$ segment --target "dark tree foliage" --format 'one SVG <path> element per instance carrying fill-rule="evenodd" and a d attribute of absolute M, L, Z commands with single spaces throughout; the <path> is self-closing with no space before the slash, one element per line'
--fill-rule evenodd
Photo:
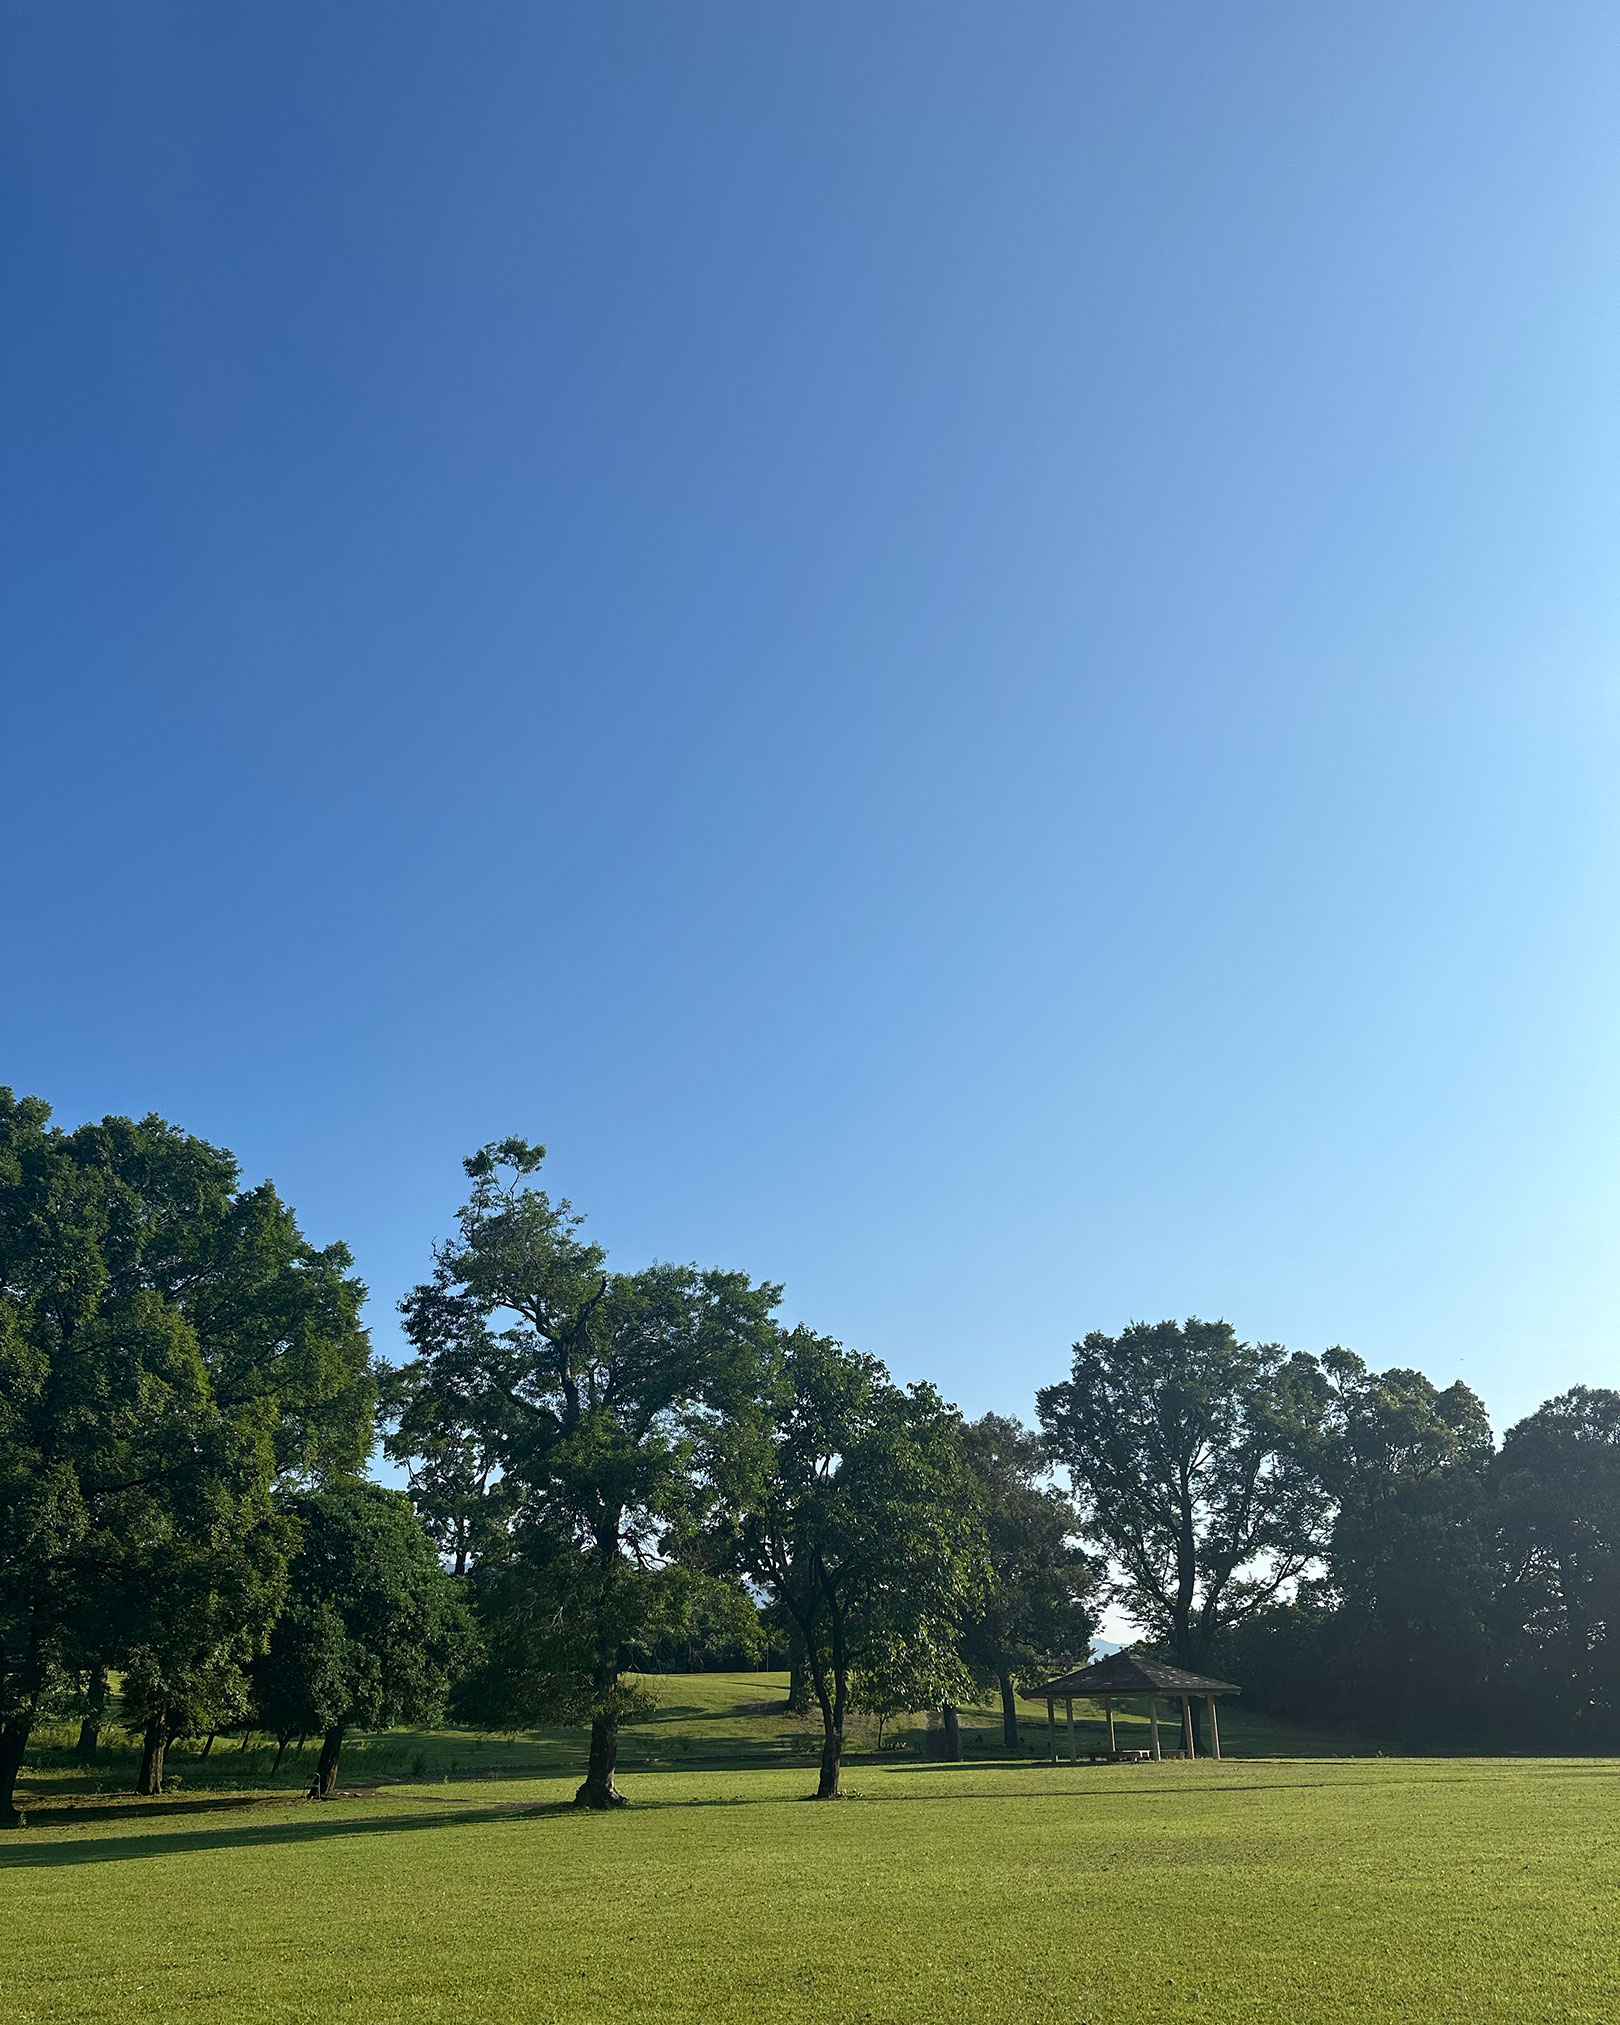
<path fill-rule="evenodd" d="M 455 1719 L 486 1729 L 531 1727 L 544 1723 L 573 1726 L 590 1724 L 597 1712 L 593 1706 L 595 1625 L 578 1604 L 588 1585 L 589 1568 L 580 1547 L 562 1528 L 520 1523 L 473 1565 L 466 1582 L 481 1634 L 481 1657 L 456 1688 L 453 1705 Z M 617 1712 L 622 1721 L 642 1705 L 622 1684 L 618 1689 Z M 647 1580 L 639 1569 L 632 1571 L 625 1585 L 643 1599 Z M 619 1597 L 622 1616 L 627 1597 Z"/>
<path fill-rule="evenodd" d="M 660 1610 L 631 1648 L 636 1666 L 650 1673 L 740 1671 L 758 1667 L 764 1659 L 767 1641 L 762 1610 L 739 1581 L 711 1576 L 695 1566 L 674 1565 L 666 1571 Z"/>
<path fill-rule="evenodd" d="M 986 1540 L 988 1577 L 962 1627 L 961 1651 L 976 1678 L 999 1688 L 1006 1745 L 1018 1746 L 1016 1691 L 1045 1658 L 1083 1664 L 1096 1628 L 1103 1572 L 1077 1543 L 1081 1520 L 1072 1500 L 1050 1483 L 1051 1457 L 1042 1438 L 1014 1419 L 990 1413 L 962 1428 L 963 1451 L 975 1487 Z"/>
<path fill-rule="evenodd" d="M 399 1382 L 400 1412 L 390 1450 L 422 1473 L 454 1447 L 451 1491 L 428 1500 L 453 1539 L 464 1539 L 494 1658 L 472 1690 L 487 1709 L 503 1703 L 506 1719 L 526 1721 L 587 1707 L 591 1718 L 590 1762 L 578 1801 L 594 1808 L 621 1804 L 614 1777 L 620 1722 L 640 1701 L 621 1679 L 632 1651 L 667 1632 L 678 1587 L 669 1570 L 713 1495 L 702 1461 L 725 1415 L 757 1395 L 779 1290 L 736 1273 L 659 1264 L 635 1273 L 609 1273 L 602 1248 L 584 1239 L 569 1205 L 528 1184 L 545 1152 L 516 1139 L 487 1147 L 464 1164 L 474 1187 L 453 1240 L 436 1250 L 434 1275 L 402 1304 L 416 1359 Z"/>
<path fill-rule="evenodd" d="M 1319 1362 L 1329 1384 L 1316 1455 L 1324 1487 L 1343 1511 L 1375 1507 L 1394 1484 L 1428 1479 L 1459 1464 L 1479 1475 L 1489 1467 L 1495 1445 L 1484 1405 L 1463 1381 L 1440 1390 L 1422 1372 L 1398 1367 L 1374 1374 L 1355 1353 L 1336 1347 L 1323 1353 Z"/>
<path fill-rule="evenodd" d="M 554 1527 L 519 1523 L 504 1550 L 479 1561 L 468 1580 L 483 1635 L 484 1657 L 457 1688 L 453 1706 L 458 1719 L 485 1728 L 558 1724 L 591 1724 L 599 1713 L 595 1671 L 597 1627 L 593 1616 L 578 1606 L 594 1595 L 594 1573 L 588 1557 Z M 621 1638 L 618 1656 L 621 1672 L 671 1672 L 752 1666 L 760 1657 L 760 1613 L 737 1582 L 714 1579 L 696 1568 L 667 1560 L 647 1567 L 631 1562 L 620 1575 L 614 1607 Z M 629 1679 L 620 1678 L 613 1689 L 619 1723 L 652 1710 L 654 1701 Z"/>
<path fill-rule="evenodd" d="M 288 1575 L 288 1598 L 265 1652 L 252 1671 L 257 1725 L 281 1736 L 314 1732 L 323 1738 L 316 1778 L 322 1798 L 332 1792 L 347 1730 L 434 1723 L 444 1715 L 452 1687 L 477 1657 L 476 1633 L 459 1585 L 446 1573 L 406 1494 L 368 1483 L 349 1482 L 283 1498 L 282 1506 L 300 1541 Z"/>
<path fill-rule="evenodd" d="M 1069 1468 L 1087 1537 L 1120 1569 L 1119 1594 L 1133 1618 L 1183 1667 L 1202 1671 L 1218 1633 L 1287 1592 L 1318 1556 L 1325 1542 L 1326 1505 L 1310 1460 L 1323 1408 L 1323 1384 L 1314 1359 L 1269 1345 L 1243 1343 L 1226 1322 L 1132 1324 L 1117 1338 L 1095 1331 L 1075 1346 L 1071 1378 L 1039 1392 L 1036 1404 L 1052 1455 Z"/>
<path fill-rule="evenodd" d="M 48 1106 L 0 1090 L 0 1819 L 12 1819 L 15 1778 L 44 1698 L 111 1665 L 129 1663 L 158 1734 L 215 1691 L 266 1632 L 278 1592 L 276 1535 L 266 1499 L 277 1476 L 357 1464 L 370 1443 L 370 1360 L 346 1250 L 309 1248 L 269 1185 L 239 1194 L 233 1158 L 161 1121 L 111 1118 L 70 1133 L 50 1127 Z"/>
<path fill-rule="evenodd" d="M 1398 1368 L 1375 1374 L 1348 1350 L 1332 1349 L 1320 1359 L 1328 1392 L 1314 1452 L 1315 1470 L 1330 1523 L 1320 1575 L 1301 1585 L 1295 1601 L 1267 1609 L 1221 1642 L 1218 1659 L 1259 1706 L 1297 1721 L 1350 1724 L 1376 1734 L 1422 1742 L 1445 1736 L 1483 1737 L 1493 1721 L 1490 1625 L 1494 1579 L 1489 1548 L 1489 1482 L 1492 1437 L 1482 1403 L 1463 1383 L 1439 1390 L 1420 1372 Z"/>
<path fill-rule="evenodd" d="M 1550 1401 L 1508 1431 L 1494 1469 L 1494 1535 L 1502 1584 L 1495 1623 L 1503 1653 L 1505 1710 L 1515 1731 L 1535 1739 L 1609 1750 L 1620 1711 L 1620 1391 L 1578 1387 Z"/>
<path fill-rule="evenodd" d="M 758 1420 L 736 1426 L 717 1470 L 727 1494 L 736 1563 L 795 1625 L 823 1720 L 824 1740 L 817 1798 L 838 1798 L 846 1717 L 860 1676 L 867 1677 L 870 1707 L 888 1707 L 895 1693 L 937 1701 L 965 1683 L 956 1644 L 960 1623 L 975 1604 L 986 1577 L 985 1541 L 975 1487 L 963 1457 L 959 1417 L 929 1385 L 899 1389 L 879 1362 L 800 1327 L 783 1338 L 779 1363 Z"/>
<path fill-rule="evenodd" d="M 1338 1675 L 1338 1693 L 1356 1692 L 1364 1713 L 1400 1736 L 1431 1735 L 1458 1728 L 1477 1734 L 1485 1721 L 1491 1663 L 1488 1642 L 1492 1573 L 1483 1526 L 1486 1480 L 1494 1444 L 1483 1404 L 1461 1381 L 1441 1390 L 1417 1371 L 1397 1368 L 1373 1374 L 1349 1351 L 1333 1349 L 1321 1358 L 1332 1387 L 1321 1452 L 1321 1475 L 1336 1508 L 1326 1559 L 1327 1586 L 1342 1612 L 1348 1653 Z"/>

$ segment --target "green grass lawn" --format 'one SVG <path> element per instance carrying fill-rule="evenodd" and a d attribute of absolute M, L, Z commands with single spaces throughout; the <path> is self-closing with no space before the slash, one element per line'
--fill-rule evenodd
<path fill-rule="evenodd" d="M 45 1760 L 30 1771 L 30 1827 L 0 1839 L 0 2015 L 11 2025 L 47 2020 L 1005 2020 L 1124 2025 L 1140 2020 L 1612 2020 L 1620 2015 L 1620 1769 L 1606 1761 L 1339 1758 L 1234 1718 L 1223 1764 L 1074 1768 L 999 1756 L 999 1727 L 964 1766 L 928 1760 L 913 1730 L 899 1751 L 853 1761 L 844 1805 L 809 1805 L 808 1730 L 781 1713 L 782 1677 L 739 1675 L 664 1679 L 664 1709 L 627 1740 L 625 1785 L 636 1806 L 612 1816 L 579 1815 L 568 1805 L 583 1753 L 580 1737 L 372 1739 L 344 1768 L 356 1781 L 393 1751 L 424 1770 L 367 1797 L 314 1805 L 280 1792 L 231 1791 L 229 1753 L 178 1761 L 180 1792 L 158 1802 L 89 1793 L 82 1778 Z"/>

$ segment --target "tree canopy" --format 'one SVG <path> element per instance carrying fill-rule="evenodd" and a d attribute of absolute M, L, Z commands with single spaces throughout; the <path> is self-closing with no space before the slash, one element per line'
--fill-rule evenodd
<path fill-rule="evenodd" d="M 372 1388 L 368 1343 L 358 1319 L 363 1292 L 342 1245 L 314 1250 L 268 1184 L 239 1193 L 234 1158 L 158 1119 L 110 1119 L 69 1132 L 51 1126 L 48 1106 L 0 1090 L 0 1818 L 11 1816 L 15 1777 L 45 1698 L 65 1681 L 114 1662 L 131 1665 L 141 1701 L 162 1733 L 212 1696 L 227 1705 L 279 1602 L 283 1547 L 268 1504 L 277 1479 L 357 1466 L 369 1449 Z"/>
<path fill-rule="evenodd" d="M 1508 1704 L 1520 1730 L 1603 1742 L 1605 1750 L 1620 1706 L 1620 1391 L 1582 1386 L 1557 1396 L 1508 1431 L 1495 1465 L 1491 1514 L 1501 1590 L 1495 1621 L 1503 1645 Z"/>
<path fill-rule="evenodd" d="M 1325 1546 L 1325 1504 L 1310 1463 L 1325 1403 L 1314 1358 L 1240 1340 L 1228 1323 L 1194 1320 L 1131 1325 L 1116 1338 L 1094 1331 L 1074 1346 L 1071 1377 L 1036 1394 L 1039 1416 L 1053 1455 L 1070 1469 L 1087 1534 L 1121 1570 L 1119 1593 L 1128 1613 L 1184 1667 L 1202 1671 L 1217 1634 L 1289 1589 Z"/>

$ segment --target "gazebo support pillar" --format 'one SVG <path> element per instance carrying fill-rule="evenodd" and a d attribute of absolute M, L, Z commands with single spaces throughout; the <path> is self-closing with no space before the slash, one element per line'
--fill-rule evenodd
<path fill-rule="evenodd" d="M 1107 1724 L 1108 1748 L 1110 1756 L 1117 1755 L 1117 1745 L 1115 1723 L 1115 1709 L 1113 1701 L 1109 1700 L 1105 1704 Z"/>
<path fill-rule="evenodd" d="M 1055 1719 L 1055 1699 L 1048 1696 L 1049 1762 L 1056 1764 L 1058 1760 Z"/>
<path fill-rule="evenodd" d="M 1077 1749 L 1073 1701 L 1072 1697 L 1066 1697 L 1065 1700 L 1070 1764 L 1077 1764 Z"/>
<path fill-rule="evenodd" d="M 1205 1697 L 1208 1714 L 1210 1754 L 1214 1760 L 1219 1761 L 1221 1757 L 1221 1751 L 1217 1717 L 1215 1696 L 1211 1694 Z"/>
<path fill-rule="evenodd" d="M 1191 1699 L 1184 1694 L 1180 1699 L 1181 1704 L 1183 1737 L 1182 1746 L 1185 1755 L 1189 1760 L 1196 1759 L 1196 1746 L 1192 1716 Z"/>
<path fill-rule="evenodd" d="M 1158 1720 L 1157 1697 L 1149 1696 L 1150 1743 L 1150 1754 L 1153 1762 L 1160 1762 L 1162 1756 Z"/>

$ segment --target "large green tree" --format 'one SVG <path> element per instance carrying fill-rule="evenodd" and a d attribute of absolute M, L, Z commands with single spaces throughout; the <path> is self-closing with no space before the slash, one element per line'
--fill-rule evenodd
<path fill-rule="evenodd" d="M 142 1652 L 146 1677 L 168 1682 L 176 1706 L 218 1675 L 221 1645 L 262 1642 L 278 1594 L 266 1500 L 274 1481 L 356 1463 L 369 1444 L 371 1389 L 368 1346 L 357 1316 L 363 1293 L 342 1247 L 310 1248 L 269 1185 L 240 1192 L 232 1156 L 157 1119 L 110 1119 L 69 1132 L 51 1126 L 48 1106 L 0 1091 L 0 1819 L 15 1817 L 12 1794 L 30 1733 L 47 1694 Z"/>
<path fill-rule="evenodd" d="M 1296 1599 L 1274 1603 L 1245 1619 L 1218 1649 L 1218 1668 L 1240 1680 L 1258 1705 L 1295 1721 L 1342 1721 L 1383 1736 L 1481 1735 L 1489 1725 L 1493 1585 L 1488 1489 L 1493 1440 L 1483 1404 L 1461 1381 L 1441 1389 L 1412 1368 L 1372 1371 L 1352 1352 L 1336 1347 L 1322 1354 L 1323 1416 L 1308 1452 L 1329 1516 L 1320 1572 L 1300 1584 Z"/>
<path fill-rule="evenodd" d="M 1320 1359 L 1331 1389 L 1318 1452 L 1318 1475 L 1335 1508 L 1324 1557 L 1326 1587 L 1351 1626 L 1364 1670 L 1378 1676 L 1383 1712 L 1404 1728 L 1421 1715 L 1421 1705 L 1458 1704 L 1458 1695 L 1437 1695 L 1433 1683 L 1441 1675 L 1479 1699 L 1488 1667 L 1485 1649 L 1493 1583 L 1486 1505 L 1494 1442 L 1484 1403 L 1461 1380 L 1441 1389 L 1420 1372 L 1402 1367 L 1373 1372 L 1352 1352 L 1335 1347 Z"/>
<path fill-rule="evenodd" d="M 289 1597 L 254 1673 L 254 1705 L 259 1724 L 281 1736 L 313 1731 L 323 1737 L 316 1778 L 322 1798 L 332 1793 L 347 1731 L 436 1722 L 444 1714 L 453 1685 L 476 1657 L 476 1635 L 460 1587 L 444 1569 L 406 1494 L 370 1483 L 348 1482 L 285 1497 L 282 1502 L 300 1543 L 288 1575 Z"/>
<path fill-rule="evenodd" d="M 901 1390 L 877 1360 L 801 1327 L 786 1335 L 757 1421 L 736 1423 L 716 1473 L 727 1494 L 733 1551 L 738 1564 L 795 1626 L 824 1725 L 817 1798 L 839 1798 L 846 1717 L 863 1673 L 869 1678 L 873 1708 L 890 1706 L 897 1691 L 942 1700 L 966 1684 L 956 1636 L 986 1581 L 986 1547 L 977 1494 L 961 1448 L 959 1415 L 927 1384 Z"/>
<path fill-rule="evenodd" d="M 236 1489 L 211 1472 L 181 1476 L 166 1487 L 169 1494 L 153 1503 L 126 1587 L 121 1663 L 123 1721 L 143 1734 L 138 1793 L 162 1793 L 168 1746 L 179 1737 L 229 1728 L 247 1712 L 249 1667 L 264 1645 L 285 1598 L 287 1559 L 295 1534 L 261 1482 Z"/>
<path fill-rule="evenodd" d="M 1132 1617 L 1185 1668 L 1203 1669 L 1217 1634 L 1288 1590 L 1325 1546 L 1331 1506 L 1314 1466 L 1327 1390 L 1315 1359 L 1271 1345 L 1244 1343 L 1227 1323 L 1196 1320 L 1129 1325 L 1118 1337 L 1095 1331 L 1074 1346 L 1071 1376 L 1037 1394 L 1039 1417 L 1053 1456 L 1068 1468 L 1087 1535 L 1118 1569 L 1118 1594 Z"/>
<path fill-rule="evenodd" d="M 401 1304 L 417 1358 L 399 1382 L 400 1413 L 391 1451 L 420 1469 L 458 1442 L 472 1469 L 456 1479 L 457 1523 L 478 1552 L 472 1578 L 505 1647 L 480 1691 L 509 1697 L 511 1718 L 532 1720 L 555 1709 L 590 1712 L 590 1761 L 578 1803 L 596 1808 L 622 1804 L 615 1782 L 619 1724 L 635 1701 L 622 1678 L 632 1648 L 658 1633 L 672 1590 L 667 1567 L 704 1515 L 713 1491 L 704 1462 L 719 1422 L 757 1394 L 779 1290 L 738 1273 L 659 1264 L 632 1273 L 609 1272 L 602 1248 L 584 1238 L 571 1207 L 532 1184 L 545 1150 L 514 1138 L 486 1147 L 463 1164 L 473 1185 L 454 1238 L 436 1250 L 433 1276 Z M 501 1525 L 469 1497 L 499 1497 Z"/>
<path fill-rule="evenodd" d="M 1081 1522 L 1072 1500 L 1050 1481 L 1052 1460 L 1043 1438 L 1012 1418 L 988 1413 L 962 1430 L 963 1451 L 976 1487 L 986 1538 L 988 1575 L 962 1625 L 962 1652 L 977 1677 L 995 1684 L 1001 1696 L 1005 1745 L 1018 1747 L 1016 1688 L 1047 1655 L 1083 1662 L 1097 1626 L 1096 1605 L 1102 1590 L 1102 1570 L 1077 1542 Z"/>
<path fill-rule="evenodd" d="M 1386 1734 L 1428 1736 L 1460 1727 L 1477 1735 L 1484 1724 L 1492 1663 L 1488 1641 L 1494 1579 L 1488 1524 L 1488 1476 L 1494 1445 L 1484 1405 L 1463 1382 L 1439 1389 L 1422 1373 L 1402 1366 L 1373 1372 L 1353 1352 L 1335 1347 L 1320 1358 L 1329 1391 L 1314 1467 L 1333 1509 L 1320 1580 L 1307 1597 L 1335 1613 L 1328 1662 L 1316 1689 L 1315 1708 L 1345 1715 Z"/>
<path fill-rule="evenodd" d="M 1496 1624 L 1510 1719 L 1520 1734 L 1609 1748 L 1620 1707 L 1620 1391 L 1581 1386 L 1553 1398 L 1507 1431 L 1492 1473 L 1494 1495 L 1490 1515 L 1500 1574 Z"/>

